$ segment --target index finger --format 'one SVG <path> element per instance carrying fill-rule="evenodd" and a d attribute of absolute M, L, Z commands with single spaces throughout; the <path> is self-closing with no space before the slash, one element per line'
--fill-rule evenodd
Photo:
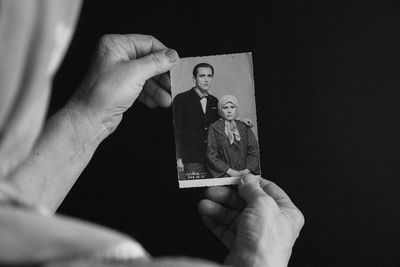
<path fill-rule="evenodd" d="M 114 61 L 118 61 L 123 60 L 127 61 L 140 58 L 152 53 L 167 49 L 167 47 L 162 43 L 154 37 L 149 35 L 135 34 L 108 34 L 102 36 L 100 40 L 98 49 L 100 53 L 104 54 L 108 60 Z"/>
<path fill-rule="evenodd" d="M 160 41 L 154 37 L 150 35 L 134 34 L 127 34 L 125 36 L 127 40 L 132 46 L 133 50 L 135 51 L 136 57 L 137 58 L 142 57 L 150 53 L 155 52 L 166 49 L 168 48 Z"/>

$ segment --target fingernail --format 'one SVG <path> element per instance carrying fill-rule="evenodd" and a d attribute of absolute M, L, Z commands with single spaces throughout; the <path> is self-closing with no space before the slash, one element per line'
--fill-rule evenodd
<path fill-rule="evenodd" d="M 243 184 L 248 183 L 254 183 L 258 182 L 258 180 L 256 176 L 252 175 L 244 175 L 246 176 L 242 177 L 241 181 Z"/>
<path fill-rule="evenodd" d="M 172 49 L 167 49 L 165 53 L 168 58 L 169 62 L 172 63 L 176 62 L 178 58 L 178 55 L 176 51 Z"/>

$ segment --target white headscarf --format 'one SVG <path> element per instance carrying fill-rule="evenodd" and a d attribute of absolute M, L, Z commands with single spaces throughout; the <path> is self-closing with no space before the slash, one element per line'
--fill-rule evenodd
<path fill-rule="evenodd" d="M 1 10 L 0 37 L 1 42 L 0 51 L 0 181 L 8 175 L 22 162 L 30 152 L 41 130 L 45 117 L 50 97 L 50 91 L 54 73 L 67 49 L 68 44 L 77 20 L 81 4 L 81 0 L 59 0 L 25 1 L 21 0 L 5 1 L 0 1 Z"/>
<path fill-rule="evenodd" d="M 235 139 L 238 143 L 241 139 L 235 120 L 239 115 L 239 108 L 238 101 L 236 97 L 232 95 L 223 95 L 219 100 L 218 107 L 218 111 L 220 116 L 225 122 L 225 134 L 228 136 L 230 144 L 232 145 Z M 228 103 L 232 103 L 236 108 L 236 112 L 234 116 L 233 120 L 227 120 L 224 116 L 223 111 L 223 107 Z"/>

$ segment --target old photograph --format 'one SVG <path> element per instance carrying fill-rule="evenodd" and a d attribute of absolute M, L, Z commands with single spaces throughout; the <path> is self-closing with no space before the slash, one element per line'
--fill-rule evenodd
<path fill-rule="evenodd" d="M 251 53 L 183 58 L 171 71 L 171 82 L 173 102 L 173 111 L 176 151 L 177 176 L 180 188 L 236 184 L 242 175 L 250 173 L 257 175 L 261 175 L 256 112 L 252 57 Z"/>

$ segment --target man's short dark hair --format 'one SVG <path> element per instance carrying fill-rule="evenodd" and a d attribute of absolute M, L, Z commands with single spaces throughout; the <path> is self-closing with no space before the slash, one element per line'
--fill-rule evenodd
<path fill-rule="evenodd" d="M 214 77 L 214 70 L 213 66 L 207 63 L 200 63 L 196 65 L 193 70 L 193 77 L 196 77 L 199 68 L 210 68 L 212 70 L 212 74 Z"/>

